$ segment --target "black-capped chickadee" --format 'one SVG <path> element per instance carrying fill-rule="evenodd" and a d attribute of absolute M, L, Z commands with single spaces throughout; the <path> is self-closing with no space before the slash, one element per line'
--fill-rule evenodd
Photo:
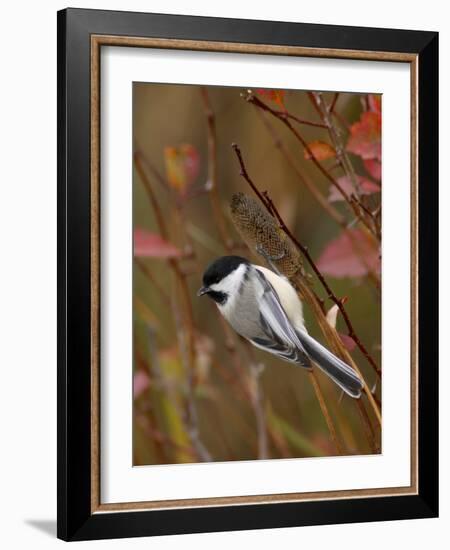
<path fill-rule="evenodd" d="M 341 389 L 354 398 L 360 397 L 363 384 L 356 371 L 307 334 L 304 324 L 302 304 L 296 292 L 287 279 L 266 268 L 252 264 L 244 258 L 237 256 L 225 256 L 217 259 L 208 266 L 203 276 L 203 285 L 198 292 L 198 296 L 207 295 L 214 300 L 221 313 L 238 334 L 250 341 L 253 345 L 285 360 L 310 369 L 312 359 Z"/>

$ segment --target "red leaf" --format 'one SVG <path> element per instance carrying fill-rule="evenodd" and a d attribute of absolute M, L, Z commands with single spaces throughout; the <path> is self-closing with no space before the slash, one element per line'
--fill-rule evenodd
<path fill-rule="evenodd" d="M 178 147 L 165 147 L 164 154 L 168 184 L 182 195 L 185 195 L 189 187 L 196 179 L 199 173 L 199 155 L 195 147 L 189 144 L 184 144 Z"/>
<path fill-rule="evenodd" d="M 146 373 L 139 369 L 134 375 L 133 380 L 133 392 L 134 398 L 138 397 L 149 387 L 150 383 L 149 378 Z"/>
<path fill-rule="evenodd" d="M 347 350 L 351 352 L 355 349 L 356 345 L 355 341 L 351 337 L 347 335 L 342 333 L 338 333 L 341 340 Z"/>
<path fill-rule="evenodd" d="M 359 185 L 358 190 L 360 195 L 368 195 L 380 192 L 380 188 L 379 185 L 367 179 L 357 175 L 356 179 Z M 352 182 L 349 177 L 343 176 L 339 178 L 338 177 L 337 182 L 345 192 L 349 195 L 353 194 L 355 190 Z M 330 188 L 330 191 L 328 199 L 331 203 L 345 199 L 336 186 L 332 185 Z"/>
<path fill-rule="evenodd" d="M 276 103 L 281 107 L 284 109 L 285 108 L 284 101 L 284 96 L 285 92 L 283 90 L 269 89 L 257 89 L 256 92 L 260 95 Z"/>
<path fill-rule="evenodd" d="M 378 181 L 381 181 L 382 171 L 382 169 L 381 162 L 375 159 L 367 159 L 362 162 L 364 162 L 364 166 L 367 171 L 370 175 L 373 178 Z"/>
<path fill-rule="evenodd" d="M 352 125 L 350 129 L 350 136 L 347 145 L 347 150 L 362 157 L 364 159 L 381 159 L 381 113 L 371 111 L 367 111 L 362 113 L 360 120 Z"/>
<path fill-rule="evenodd" d="M 318 268 L 325 274 L 338 278 L 349 277 L 360 277 L 366 275 L 369 270 L 379 272 L 380 268 L 380 259 L 379 250 L 369 242 L 366 235 L 360 229 L 350 229 L 341 233 L 340 236 L 328 243 L 322 253 L 317 263 Z"/>
<path fill-rule="evenodd" d="M 369 110 L 375 112 L 382 114 L 381 113 L 382 106 L 381 99 L 381 95 L 369 94 L 368 97 Z"/>
<path fill-rule="evenodd" d="M 307 144 L 312 154 L 316 160 L 320 161 L 335 157 L 336 153 L 334 149 L 331 145 L 327 143 L 322 141 L 316 140 Z M 309 151 L 305 149 L 304 154 L 304 158 L 308 160 L 312 158 L 312 157 Z"/>
<path fill-rule="evenodd" d="M 175 246 L 171 243 L 163 239 L 160 235 L 149 232 L 141 228 L 134 228 L 134 255 L 138 257 L 169 258 L 177 257 L 182 255 L 182 252 Z"/>

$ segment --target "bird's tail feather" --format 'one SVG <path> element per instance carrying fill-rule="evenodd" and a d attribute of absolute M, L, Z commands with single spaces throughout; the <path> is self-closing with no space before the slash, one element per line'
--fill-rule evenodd
<path fill-rule="evenodd" d="M 359 398 L 363 387 L 363 383 L 354 369 L 349 366 L 306 333 L 302 331 L 296 331 L 299 338 L 306 352 L 309 356 L 319 367 L 325 373 L 346 393 L 355 398 Z"/>

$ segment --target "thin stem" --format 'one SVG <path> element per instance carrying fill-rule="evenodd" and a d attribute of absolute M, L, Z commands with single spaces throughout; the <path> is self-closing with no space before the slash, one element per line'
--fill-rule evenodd
<path fill-rule="evenodd" d="M 153 427 L 153 423 L 147 412 L 147 416 L 144 416 L 143 412 L 136 415 L 136 421 L 140 424 L 141 429 L 145 431 L 147 436 L 155 442 L 158 456 L 161 456 L 158 460 L 158 464 L 163 464 L 168 462 L 167 458 L 162 453 L 161 449 L 165 445 L 172 447 L 176 450 L 189 455 L 195 457 L 193 449 L 182 445 L 176 442 L 171 438 L 157 429 Z"/>
<path fill-rule="evenodd" d="M 218 195 L 217 182 L 217 141 L 215 123 L 215 117 L 212 110 L 208 92 L 206 87 L 200 87 L 208 129 L 208 193 L 210 202 L 220 237 L 225 248 L 229 252 L 233 249 L 233 244 L 228 234 L 226 227 L 226 222 L 220 204 L 220 200 Z"/>
<path fill-rule="evenodd" d="M 193 327 L 188 324 L 188 349 L 186 349 L 181 317 L 176 306 L 175 299 L 172 302 L 172 309 L 177 329 L 176 333 L 178 340 L 181 360 L 187 382 L 186 411 L 186 416 L 183 418 L 186 430 L 193 446 L 199 459 L 204 462 L 210 462 L 212 459 L 211 455 L 201 440 L 199 431 L 197 410 L 195 402 L 194 389 L 194 372 L 193 365 L 195 349 L 192 346 L 192 340 L 191 335 L 193 332 Z"/>
<path fill-rule="evenodd" d="M 374 228 L 374 230 L 379 240 L 381 241 L 381 227 L 380 222 L 377 216 L 376 212 L 371 212 L 369 208 L 367 208 L 363 203 L 361 199 L 358 203 L 360 208 L 366 213 L 373 224 Z"/>
<path fill-rule="evenodd" d="M 263 204 L 270 212 L 268 204 L 263 194 L 259 190 L 250 178 L 246 169 L 242 156 L 240 149 L 236 143 L 232 143 L 232 147 L 234 150 L 239 162 L 240 166 L 240 174 L 247 182 Z"/>
<path fill-rule="evenodd" d="M 168 231 L 165 222 L 164 217 L 157 201 L 151 185 L 144 168 L 141 154 L 135 151 L 134 156 L 134 163 L 152 207 L 155 214 L 156 220 L 160 230 L 161 235 L 164 239 L 168 239 Z"/>
<path fill-rule="evenodd" d="M 340 93 L 339 92 L 335 92 L 331 105 L 330 104 L 329 112 L 332 113 L 334 112 L 337 101 L 340 95 Z"/>
<path fill-rule="evenodd" d="M 268 424 L 267 426 L 265 412 L 263 406 L 263 393 L 261 387 L 260 376 L 254 377 L 251 372 L 251 368 L 255 364 L 254 357 L 250 355 L 250 374 L 251 378 L 248 384 L 243 383 L 246 377 L 245 370 L 241 363 L 235 341 L 235 337 L 226 321 L 216 308 L 214 308 L 217 313 L 219 321 L 225 336 L 225 347 L 230 356 L 230 358 L 237 376 L 236 377 L 237 382 L 240 386 L 242 396 L 246 401 L 251 403 L 256 420 L 259 455 L 268 457 L 268 452 L 267 433 L 276 447 L 279 448 L 279 437 L 275 430 Z M 246 352 L 251 353 L 252 348 L 248 345 L 244 345 Z M 250 382 L 256 386 L 252 390 L 250 387 Z M 255 401 L 254 397 L 255 393 L 259 396 Z"/>
<path fill-rule="evenodd" d="M 285 112 L 281 111 L 279 111 L 279 116 L 282 117 L 288 118 L 295 121 L 300 124 L 315 127 L 322 128 L 326 128 L 326 125 L 322 123 L 305 120 L 298 117 L 286 111 Z"/>
<path fill-rule="evenodd" d="M 332 114 L 335 119 L 340 123 L 343 129 L 348 133 L 350 133 L 350 125 L 348 122 L 338 111 L 334 110 L 333 110 Z"/>
<path fill-rule="evenodd" d="M 269 458 L 266 420 L 264 409 L 264 397 L 260 377 L 263 370 L 263 366 L 259 364 L 251 363 L 249 369 L 252 382 L 252 392 L 251 392 L 254 411 L 257 425 L 258 447 L 258 459 L 265 459 Z"/>
<path fill-rule="evenodd" d="M 371 448 L 374 452 L 379 453 L 380 449 L 376 439 L 374 430 L 369 418 L 369 417 L 365 408 L 360 400 L 358 400 L 358 411 L 360 414 L 364 428 L 366 433 L 366 437 L 369 439 Z"/>
<path fill-rule="evenodd" d="M 135 257 L 134 260 L 136 264 L 141 271 L 145 276 L 155 287 L 157 291 L 158 296 L 163 299 L 166 304 L 170 304 L 170 300 L 169 296 L 162 286 L 159 283 L 154 276 L 152 272 L 139 257 Z"/>
<path fill-rule="evenodd" d="M 315 373 L 311 368 L 308 373 L 321 409 L 322 413 L 327 425 L 330 435 L 335 447 L 338 454 L 343 456 L 344 452 L 342 446 L 339 440 L 327 406 L 321 389 Z"/>
<path fill-rule="evenodd" d="M 149 160 L 147 156 L 143 153 L 141 148 L 136 143 L 134 155 L 139 157 L 142 161 L 146 168 L 151 172 L 152 176 L 159 184 L 162 189 L 168 194 L 170 190 L 170 186 L 166 180 L 156 168 Z"/>
<path fill-rule="evenodd" d="M 352 183 L 356 197 L 358 199 L 358 189 L 359 187 L 354 169 L 349 159 L 340 137 L 339 131 L 334 124 L 328 107 L 321 92 L 308 92 L 308 96 L 322 119 L 327 129 L 337 155 L 338 160 L 345 173 Z"/>

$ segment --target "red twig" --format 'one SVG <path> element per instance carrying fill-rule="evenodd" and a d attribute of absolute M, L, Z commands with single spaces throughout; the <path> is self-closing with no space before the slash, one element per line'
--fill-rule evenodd
<path fill-rule="evenodd" d="M 307 125 L 315 127 L 324 128 L 326 128 L 325 124 L 317 122 L 309 121 L 300 118 L 288 112 L 279 111 L 275 111 L 277 112 L 279 117 L 282 118 L 288 118 L 295 121 L 300 124 Z"/>
<path fill-rule="evenodd" d="M 240 149 L 236 143 L 232 143 L 231 145 L 235 152 L 239 161 L 240 167 L 240 174 L 248 183 L 252 189 L 261 201 L 270 212 L 268 205 L 263 195 L 252 181 L 249 176 L 246 169 L 242 156 Z"/>
<path fill-rule="evenodd" d="M 329 108 L 329 112 L 332 113 L 333 113 L 338 99 L 340 94 L 338 93 L 340 92 L 336 92 L 334 95 L 332 102 Z"/>
<path fill-rule="evenodd" d="M 295 121 L 299 124 L 304 125 L 321 128 L 327 128 L 325 124 L 321 122 L 317 122 L 304 119 L 292 114 L 286 110 L 281 110 L 273 109 L 279 118 L 288 118 Z M 248 90 L 248 94 L 252 94 L 251 90 Z"/>

